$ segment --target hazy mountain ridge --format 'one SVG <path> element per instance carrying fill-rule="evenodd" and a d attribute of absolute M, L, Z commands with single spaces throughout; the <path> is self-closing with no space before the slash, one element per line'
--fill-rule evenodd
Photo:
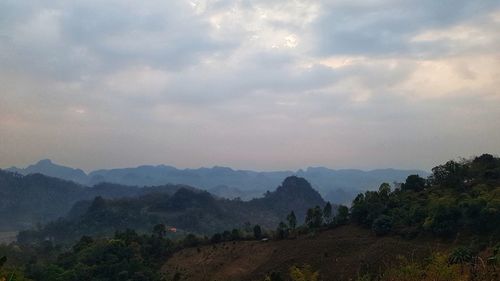
<path fill-rule="evenodd" d="M 163 193 L 172 194 L 181 188 L 195 189 L 184 185 L 167 185 L 141 188 L 132 186 L 126 186 L 117 184 L 103 183 L 98 184 L 92 187 L 88 187 L 69 181 L 47 176 L 42 174 L 30 174 L 25 176 L 7 171 L 0 170 L 0 229 L 7 230 L 14 230 L 32 227 L 38 223 L 44 223 L 66 215 L 68 211 L 72 208 L 73 204 L 81 200 L 87 200 L 99 196 L 106 198 L 134 197 L 149 193 Z"/>
<path fill-rule="evenodd" d="M 235 228 L 241 228 L 246 224 L 258 224 L 267 228 L 273 228 L 281 221 L 285 221 L 288 214 L 293 210 L 297 215 L 297 220 L 302 221 L 308 208 L 316 206 L 322 206 L 326 203 L 317 191 L 303 178 L 293 176 L 285 179 L 281 185 L 274 191 L 267 193 L 265 197 L 246 201 L 222 199 L 215 197 L 206 191 L 185 188 L 181 188 L 172 194 L 153 192 L 134 197 L 115 199 L 105 199 L 98 197 L 89 201 L 81 201 L 76 203 L 67 217 L 50 223 L 36 231 L 25 231 L 19 236 L 22 243 L 42 240 L 48 237 L 57 241 L 69 241 L 77 239 L 83 235 L 111 235 L 116 231 L 123 231 L 127 229 L 133 229 L 144 232 L 150 232 L 154 225 L 161 223 L 181 230 L 203 234 L 209 234 Z"/>
<path fill-rule="evenodd" d="M 226 167 L 217 166 L 210 168 L 184 169 L 178 169 L 172 166 L 162 165 L 155 166 L 145 165 L 133 168 L 107 169 L 96 170 L 86 174 L 81 170 L 57 165 L 48 160 L 43 160 L 25 169 L 13 168 L 7 169 L 21 174 L 40 173 L 73 181 L 86 185 L 93 185 L 103 182 L 107 182 L 125 185 L 140 186 L 154 186 L 166 184 L 183 184 L 210 191 L 215 195 L 228 198 L 240 197 L 245 200 L 258 197 L 268 190 L 272 190 L 281 183 L 284 178 L 294 175 L 306 178 L 311 184 L 316 189 L 329 201 L 340 203 L 350 202 L 360 191 L 377 188 L 383 182 L 403 182 L 409 174 L 418 174 L 425 177 L 430 173 L 420 170 L 379 169 L 367 171 L 355 169 L 344 169 L 336 170 L 323 167 L 310 167 L 304 170 L 292 171 L 282 171 L 260 172 L 248 170 L 236 170 Z"/>
<path fill-rule="evenodd" d="M 6 171 L 15 172 L 24 175 L 33 174 L 38 173 L 53 177 L 56 177 L 61 179 L 73 181 L 77 183 L 84 184 L 88 183 L 88 175 L 82 170 L 64 166 L 53 163 L 50 159 L 43 159 L 34 164 L 30 165 L 24 169 L 15 167 L 5 169 Z"/>

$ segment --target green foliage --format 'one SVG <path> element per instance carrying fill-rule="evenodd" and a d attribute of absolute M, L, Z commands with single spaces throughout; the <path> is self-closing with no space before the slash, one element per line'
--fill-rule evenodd
<path fill-rule="evenodd" d="M 241 239 L 241 235 L 239 230 L 237 229 L 233 229 L 231 232 L 231 240 L 236 241 Z"/>
<path fill-rule="evenodd" d="M 463 188 L 465 181 L 468 177 L 467 173 L 468 167 L 467 163 L 459 163 L 451 160 L 446 163 L 442 165 L 437 166 L 432 169 L 432 174 L 430 178 L 430 182 L 434 185 L 439 185 L 444 187 L 457 188 L 455 189 Z"/>
<path fill-rule="evenodd" d="M 342 225 L 347 223 L 349 219 L 349 209 L 348 207 L 343 205 L 339 205 L 337 209 L 337 214 L 334 219 L 334 223 L 337 225 Z"/>
<path fill-rule="evenodd" d="M 297 223 L 297 219 L 295 214 L 294 211 L 290 211 L 292 212 L 288 215 L 287 214 L 287 219 L 289 227 L 293 230 L 296 228 Z"/>
<path fill-rule="evenodd" d="M 193 247 L 198 246 L 201 242 L 199 238 L 195 235 L 191 233 L 187 235 L 186 235 L 183 240 L 182 245 L 185 247 Z"/>
<path fill-rule="evenodd" d="M 166 227 L 165 225 L 160 223 L 161 224 L 156 224 L 153 229 L 153 233 L 156 234 L 159 238 L 163 238 L 166 235 L 167 231 Z"/>
<path fill-rule="evenodd" d="M 376 218 L 383 214 L 387 213 L 391 197 L 390 188 L 387 184 L 382 184 L 379 189 L 379 191 L 368 191 L 363 194 L 359 194 L 354 200 L 352 204 L 351 211 L 351 218 L 356 222 L 363 225 L 367 226 L 371 226 Z"/>
<path fill-rule="evenodd" d="M 387 233 L 387 230 L 409 237 L 413 237 L 425 233 L 429 233 L 438 237 L 451 238 L 461 231 L 483 234 L 488 234 L 500 236 L 500 225 L 491 222 L 500 221 L 500 178 L 497 173 L 500 169 L 500 159 L 486 154 L 471 160 L 464 160 L 460 162 L 450 161 L 433 169 L 433 173 L 427 181 L 416 175 L 410 175 L 400 187 L 391 191 L 389 184 L 382 184 L 378 191 L 368 191 L 359 195 L 353 200 L 350 217 L 352 222 L 377 229 L 376 233 Z"/>
<path fill-rule="evenodd" d="M 155 236 L 139 235 L 134 231 L 129 230 L 122 232 L 118 232 L 110 239 L 94 239 L 85 236 L 68 251 L 59 254 L 57 258 L 48 263 L 42 259 L 41 262 L 29 263 L 25 271 L 26 276 L 37 281 L 104 280 L 161 280 L 159 269 L 165 260 L 177 247 L 172 241 Z"/>
<path fill-rule="evenodd" d="M 332 221 L 332 206 L 329 201 L 327 203 L 323 209 L 323 214 L 324 220 L 326 224 L 330 224 Z"/>
<path fill-rule="evenodd" d="M 317 228 L 322 226 L 323 224 L 323 214 L 322 209 L 318 206 L 315 207 L 310 209 L 308 209 L 305 220 L 306 225 L 311 229 Z"/>
<path fill-rule="evenodd" d="M 261 239 L 262 237 L 262 230 L 260 226 L 261 225 L 255 225 L 253 229 L 254 238 L 257 239 Z"/>
<path fill-rule="evenodd" d="M 294 281 L 318 281 L 319 279 L 319 273 L 318 271 L 314 271 L 310 265 L 304 265 L 304 266 L 300 268 L 295 266 L 292 266 L 289 271 L 290 271 L 290 278 Z"/>
<path fill-rule="evenodd" d="M 391 231 L 392 227 L 392 221 L 390 217 L 385 215 L 381 215 L 373 222 L 372 229 L 376 235 L 380 236 L 388 234 Z"/>
<path fill-rule="evenodd" d="M 449 256 L 448 260 L 450 264 L 463 264 L 471 262 L 473 257 L 472 251 L 469 248 L 461 246 L 454 249 Z"/>
<path fill-rule="evenodd" d="M 280 222 L 276 230 L 276 238 L 279 239 L 283 239 L 287 238 L 289 234 L 289 230 L 287 225 L 283 222 Z"/>
<path fill-rule="evenodd" d="M 408 176 L 405 182 L 406 183 L 401 184 L 401 189 L 404 191 L 408 191 L 410 190 L 418 192 L 423 190 L 426 186 L 426 180 L 418 175 L 412 175 Z"/>
<path fill-rule="evenodd" d="M 460 217 L 461 219 L 461 210 L 455 205 L 453 203 L 442 200 L 435 205 L 430 207 L 430 216 L 426 220 L 424 224 L 424 228 L 428 229 L 433 233 L 438 236 L 445 237 L 449 237 L 457 232 L 458 228 L 460 227 L 459 222 Z"/>
<path fill-rule="evenodd" d="M 211 240 L 210 238 L 211 243 L 218 243 L 222 241 L 222 235 L 219 233 L 215 233 L 211 238 Z"/>

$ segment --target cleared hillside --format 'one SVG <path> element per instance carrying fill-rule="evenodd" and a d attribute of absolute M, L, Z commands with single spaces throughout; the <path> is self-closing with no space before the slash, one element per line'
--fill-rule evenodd
<path fill-rule="evenodd" d="M 404 240 L 396 236 L 386 237 L 376 237 L 371 231 L 355 226 L 349 225 L 311 235 L 304 235 L 294 239 L 264 242 L 260 241 L 245 241 L 221 243 L 214 245 L 185 249 L 177 253 L 167 261 L 162 270 L 169 278 L 173 278 L 177 274 L 181 280 L 204 280 L 208 281 L 219 280 L 245 280 L 249 281 L 264 280 L 265 275 L 274 272 L 281 272 L 284 277 L 292 265 L 300 265 L 308 264 L 320 272 L 321 280 L 351 280 L 365 272 L 375 272 L 383 270 L 395 262 L 398 256 L 405 256 L 411 258 L 422 258 L 427 256 L 433 251 L 447 248 L 447 246 L 432 240 Z"/>

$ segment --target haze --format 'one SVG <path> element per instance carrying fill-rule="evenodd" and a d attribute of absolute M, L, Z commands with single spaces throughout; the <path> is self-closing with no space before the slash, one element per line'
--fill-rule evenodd
<path fill-rule="evenodd" d="M 59 163 L 87 169 L 166 163 L 180 167 L 191 167 L 219 165 L 258 170 L 294 169 L 318 165 L 336 168 L 369 168 L 388 167 L 428 169 L 449 159 L 486 153 L 500 154 L 500 1 L 393 1 L 389 0 L 359 1 L 193 1 L 51 1 L 0 1 L 0 167 L 23 166 L 48 157 Z"/>

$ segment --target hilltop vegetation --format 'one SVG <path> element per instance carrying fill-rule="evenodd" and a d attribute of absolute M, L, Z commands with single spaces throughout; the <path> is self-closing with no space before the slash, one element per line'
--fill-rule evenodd
<path fill-rule="evenodd" d="M 204 193 L 198 193 L 199 198 L 181 189 L 176 200 L 167 195 L 154 210 L 161 212 L 177 209 L 187 210 L 192 209 L 220 211 L 219 203 L 258 209 L 271 205 L 265 212 L 280 214 L 280 221 L 271 228 L 252 224 L 213 234 L 211 238 L 190 234 L 174 240 L 165 237 L 167 226 L 161 223 L 152 227 L 153 234 L 139 234 L 130 230 L 120 231 L 110 238 L 92 238 L 85 236 L 69 250 L 54 245 L 52 241 L 40 240 L 31 245 L 16 244 L 0 247 L 0 256 L 7 255 L 4 272 L 15 272 L 18 267 L 18 280 L 87 280 L 90 276 L 95 280 L 221 280 L 276 281 L 321 280 L 394 281 L 445 281 L 449 280 L 472 281 L 490 281 L 500 279 L 500 198 L 500 159 L 486 154 L 469 160 L 451 161 L 435 167 L 427 179 L 413 174 L 395 188 L 383 183 L 377 191 L 369 191 L 357 196 L 351 207 L 323 204 L 304 179 L 294 177 L 286 179 L 276 191 L 261 199 L 248 202 L 212 199 Z M 133 206 L 139 201 L 135 199 L 128 201 L 96 199 L 82 212 L 83 216 L 94 215 L 88 222 L 95 222 L 104 217 L 113 218 L 96 211 L 108 208 L 115 209 L 121 204 Z M 299 218 L 283 201 L 293 201 L 296 197 L 320 202 L 303 213 L 304 217 Z M 144 210 L 144 205 L 138 204 L 137 209 Z"/>
<path fill-rule="evenodd" d="M 432 169 L 433 173 L 427 180 L 415 175 L 409 176 L 402 185 L 391 192 L 389 185 L 385 184 L 381 185 L 378 191 L 369 191 L 356 197 L 352 204 L 351 211 L 351 220 L 358 224 L 370 227 L 378 234 L 396 233 L 401 235 L 411 237 L 425 233 L 444 238 L 455 238 L 460 235 L 478 234 L 500 237 L 500 223 L 493 222 L 500 222 L 500 159 L 487 154 L 469 160 L 465 160 L 461 162 L 451 161 Z"/>

